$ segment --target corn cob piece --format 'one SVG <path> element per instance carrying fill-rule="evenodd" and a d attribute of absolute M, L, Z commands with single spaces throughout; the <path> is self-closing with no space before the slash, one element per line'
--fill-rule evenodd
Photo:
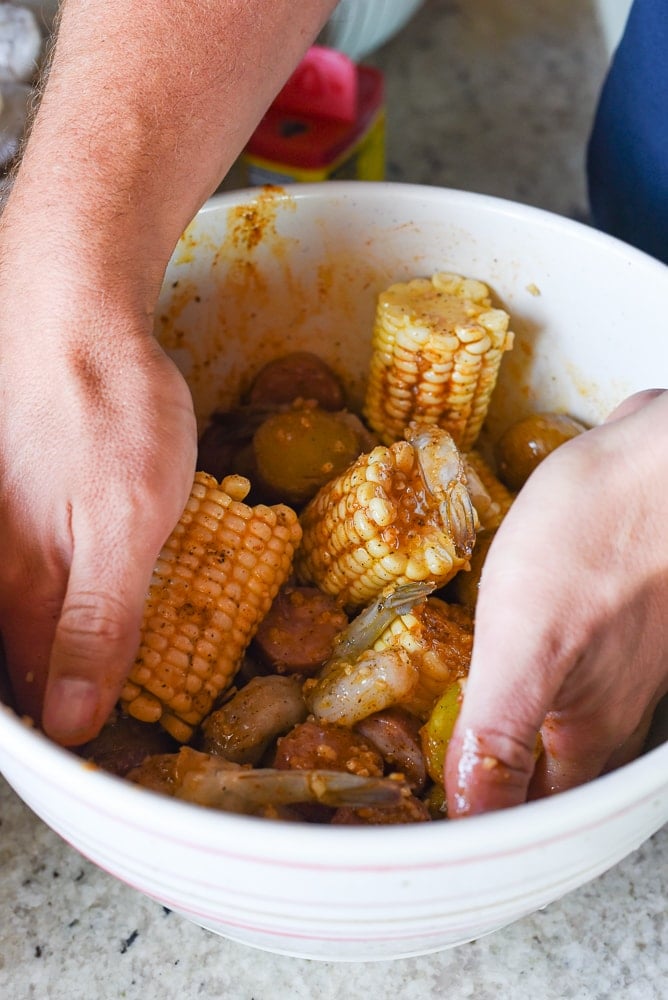
<path fill-rule="evenodd" d="M 488 530 L 493 530 L 498 527 L 510 508 L 514 499 L 514 494 L 502 483 L 481 453 L 474 449 L 464 455 L 464 464 L 469 490 L 481 524 L 481 529 Z"/>
<path fill-rule="evenodd" d="M 468 571 L 458 575 L 453 584 L 454 599 L 469 610 L 475 609 L 483 566 L 496 531 L 502 522 L 514 500 L 514 495 L 497 477 L 492 468 L 481 454 L 474 449 L 464 456 L 464 461 L 468 486 L 480 523 L 480 528 L 470 560 Z"/>
<path fill-rule="evenodd" d="M 468 450 L 476 440 L 486 415 L 503 353 L 512 347 L 513 335 L 508 329 L 509 317 L 505 311 L 492 307 L 489 289 L 483 282 L 447 273 L 437 273 L 430 279 L 418 279 L 392 285 L 378 297 L 364 414 L 370 427 L 385 445 L 401 439 L 409 422 L 432 423 L 448 430 L 461 450 Z"/>
<path fill-rule="evenodd" d="M 316 679 L 309 679 L 304 686 L 304 694 L 309 709 L 317 719 L 340 725 L 351 726 L 372 713 L 394 705 L 401 705 L 423 720 L 427 719 L 435 702 L 450 683 L 468 673 L 473 639 L 473 625 L 471 613 L 458 605 L 449 605 L 437 598 L 427 596 L 433 587 L 423 584 L 401 585 L 388 595 L 378 598 L 350 623 L 335 646 L 333 654 Z"/>
<path fill-rule="evenodd" d="M 359 457 L 345 472 L 325 485 L 303 510 L 300 519 L 304 535 L 295 560 L 295 569 L 300 582 L 314 584 L 339 599 L 349 612 L 365 606 L 386 589 L 408 582 L 430 581 L 441 587 L 466 565 L 474 544 L 477 519 L 465 482 L 462 459 L 450 435 L 438 427 L 410 427 L 406 439 L 386 447 L 382 445 Z"/>
<path fill-rule="evenodd" d="M 412 627 L 414 636 L 419 636 L 418 648 L 411 655 L 418 668 L 418 679 L 415 687 L 401 705 L 423 720 L 427 719 L 435 703 L 452 682 L 468 675 L 473 642 L 473 619 L 470 610 L 457 604 L 449 604 L 436 597 L 430 597 L 424 605 L 415 608 L 402 622 L 406 628 Z M 390 641 L 391 629 L 378 642 Z M 417 626 L 412 626 L 411 618 L 415 619 Z M 392 624 L 396 631 L 398 625 Z"/>
<path fill-rule="evenodd" d="M 198 471 L 183 515 L 164 547 L 155 567 L 145 607 L 139 648 L 136 660 L 121 694 L 122 707 L 140 721 L 158 722 L 179 741 L 187 742 L 202 719 L 209 713 L 217 697 L 231 684 L 248 645 L 277 592 L 290 574 L 294 552 L 302 533 L 294 510 L 284 505 L 251 507 L 244 503 L 251 483 L 242 476 L 227 476 L 220 485 L 213 476 Z"/>

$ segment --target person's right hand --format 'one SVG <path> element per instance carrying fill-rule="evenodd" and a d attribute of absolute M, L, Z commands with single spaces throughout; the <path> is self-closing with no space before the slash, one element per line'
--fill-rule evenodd
<path fill-rule="evenodd" d="M 85 275 L 85 262 L 73 270 L 50 259 L 32 269 L 20 267 L 20 252 L 12 260 L 5 254 L 0 267 L 0 341 L 3 350 L 0 371 L 0 628 L 18 709 L 40 722 L 51 737 L 64 744 L 80 744 L 95 735 L 111 711 L 138 646 L 141 617 L 152 570 L 161 547 L 183 510 L 194 477 L 196 434 L 191 395 L 181 375 L 152 337 L 149 307 L 128 302 L 124 292 Z"/>
<path fill-rule="evenodd" d="M 565 443 L 544 461 L 524 485 L 489 549 L 480 583 L 472 661 L 460 715 L 446 757 L 446 784 L 449 815 L 457 817 L 517 805 L 529 798 L 554 793 L 579 785 L 633 758 L 641 750 L 655 706 L 668 687 L 668 391 L 651 391 L 630 397 L 604 424 Z M 536 736 L 541 730 L 543 751 L 536 762 Z"/>

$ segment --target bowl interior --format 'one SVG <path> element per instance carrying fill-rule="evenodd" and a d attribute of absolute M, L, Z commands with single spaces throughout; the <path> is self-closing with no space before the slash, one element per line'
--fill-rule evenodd
<path fill-rule="evenodd" d="M 642 253 L 577 223 L 532 208 L 481 195 L 427 187 L 386 183 L 333 182 L 234 192 L 213 197 L 185 231 L 169 263 L 156 313 L 156 335 L 185 375 L 192 392 L 200 430 L 215 409 L 233 406 L 265 361 L 292 350 L 305 349 L 319 353 L 344 380 L 350 406 L 359 408 L 363 395 L 376 295 L 391 283 L 442 270 L 480 278 L 490 286 L 497 301 L 511 314 L 516 347 L 504 357 L 485 432 L 492 439 L 511 421 L 537 408 L 561 410 L 589 423 L 597 423 L 629 393 L 655 384 L 655 354 L 651 349 L 656 315 L 661 315 L 668 290 L 668 270 Z M 668 714 L 661 705 L 652 736 L 652 746 L 668 738 Z M 645 350 L 629 350 L 631 330 L 642 329 Z M 0 697 L 8 704 L 11 699 L 0 662 Z"/>
<path fill-rule="evenodd" d="M 264 362 L 292 350 L 311 349 L 326 359 L 343 380 L 351 407 L 359 407 L 363 397 L 376 295 L 392 282 L 451 270 L 484 280 L 512 318 L 515 348 L 505 356 L 484 434 L 493 439 L 508 423 L 538 408 L 567 412 L 590 425 L 601 421 L 627 394 L 654 385 L 655 366 L 653 350 L 629 351 L 631 331 L 642 328 L 646 347 L 668 290 L 668 269 L 635 250 L 581 225 L 532 208 L 469 193 L 385 183 L 332 183 L 256 190 L 217 196 L 198 214 L 182 238 L 169 265 L 156 317 L 156 334 L 188 379 L 201 428 L 213 410 L 234 405 Z M 667 703 L 657 710 L 650 746 L 668 739 Z"/>
<path fill-rule="evenodd" d="M 482 278 L 511 315 L 516 347 L 505 357 L 489 420 L 491 433 L 537 406 L 565 411 L 589 423 L 599 422 L 628 393 L 655 384 L 654 353 L 630 350 L 630 331 L 641 328 L 647 345 L 667 286 L 666 268 L 643 255 L 584 226 L 546 213 L 484 196 L 407 185 L 337 182 L 216 196 L 195 219 L 182 238 L 169 265 L 156 318 L 157 335 L 188 378 L 201 424 L 215 408 L 233 404 L 263 363 L 278 354 L 301 348 L 316 350 L 336 369 L 348 387 L 352 406 L 361 402 L 369 349 L 376 294 L 391 282 L 442 270 Z"/>

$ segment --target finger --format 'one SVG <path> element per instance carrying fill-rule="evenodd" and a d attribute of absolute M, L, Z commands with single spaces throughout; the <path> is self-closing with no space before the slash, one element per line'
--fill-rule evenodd
<path fill-rule="evenodd" d="M 493 612 L 485 612 L 483 601 L 485 593 L 481 584 L 474 650 L 461 710 L 447 753 L 445 779 L 449 816 L 461 816 L 510 807 L 526 800 L 535 762 L 535 751 L 537 735 L 553 692 L 551 686 L 544 682 L 534 664 L 538 663 L 540 644 L 520 623 L 513 603 L 514 588 L 509 583 Z M 489 592 L 500 595 L 497 588 Z"/>
<path fill-rule="evenodd" d="M 636 759 L 643 751 L 647 743 L 655 709 L 659 699 L 657 698 L 647 709 L 636 728 L 626 740 L 613 751 L 602 769 L 601 773 L 608 773 Z"/>
<path fill-rule="evenodd" d="M 541 495 L 541 510 L 547 521 L 530 519 L 535 505 L 531 486 L 526 485 L 491 545 L 481 579 L 476 616 L 476 629 L 471 665 L 459 718 L 448 750 L 445 777 L 449 816 L 460 816 L 513 806 L 526 800 L 535 765 L 537 735 L 548 710 L 578 653 L 562 623 L 573 620 L 572 602 L 577 599 L 570 588 L 555 588 L 554 581 L 567 576 L 566 568 L 559 565 L 560 553 L 553 554 L 551 566 L 538 553 L 545 534 L 544 524 L 550 522 L 549 504 L 560 505 L 562 497 Z"/>
<path fill-rule="evenodd" d="M 86 742 L 97 734 L 112 710 L 139 643 L 140 614 L 148 579 L 143 590 L 135 589 L 133 580 L 95 581 L 95 590 L 90 589 L 90 580 L 78 581 L 75 574 L 71 580 L 53 642 L 42 716 L 42 726 L 47 735 L 63 745 L 76 745 Z M 119 582 L 122 586 L 123 600 L 115 587 Z"/>
<path fill-rule="evenodd" d="M 602 773 L 611 754 L 611 740 L 608 732 L 600 732 L 594 719 L 588 725 L 581 720 L 574 724 L 564 724 L 554 712 L 547 716 L 541 731 L 543 751 L 537 761 L 530 788 L 529 798 L 539 798 L 568 790 L 592 780 Z"/>
<path fill-rule="evenodd" d="M 18 711 L 39 725 L 41 714 L 49 661 L 49 655 L 55 630 L 58 613 L 62 600 L 60 596 L 55 600 L 42 599 L 38 591 L 33 589 L 28 600 L 24 600 L 21 605 L 3 603 L 3 618 L 2 641 L 11 681 L 12 694 Z"/>
<path fill-rule="evenodd" d="M 43 552 L 30 549 L 13 561 L 10 569 L 8 558 L 5 564 L 6 575 L 2 582 L 2 591 L 0 595 L 0 620 L 2 624 L 2 640 L 14 702 L 19 712 L 29 718 L 36 724 L 40 723 L 51 646 L 66 586 L 66 570 L 58 556 L 46 560 Z"/>
<path fill-rule="evenodd" d="M 556 712 L 548 715 L 542 729 L 544 752 L 539 759 L 531 784 L 529 798 L 537 798 L 564 791 L 588 782 L 633 760 L 641 753 L 647 739 L 657 699 L 656 697 L 643 711 L 639 720 L 630 733 L 620 739 L 618 734 L 627 732 L 628 718 L 612 728 L 595 719 L 562 725 Z"/>
<path fill-rule="evenodd" d="M 68 584 L 53 640 L 42 717 L 42 726 L 47 734 L 62 745 L 81 745 L 97 734 L 114 706 L 138 648 L 142 616 L 152 572 L 161 548 L 185 504 L 185 498 L 181 506 L 148 523 L 137 520 L 132 531 L 128 529 L 122 538 L 105 539 L 99 524 L 77 530 Z M 128 522 L 110 518 L 116 531 Z M 158 524 L 164 524 L 165 515 L 169 524 L 159 533 Z"/>
<path fill-rule="evenodd" d="M 484 717 L 472 728 L 464 722 L 457 728 L 449 744 L 446 763 L 445 779 L 448 816 L 454 818 L 507 808 L 526 801 L 534 765 L 533 749 L 528 739 L 486 721 Z"/>
<path fill-rule="evenodd" d="M 629 416 L 641 409 L 657 397 L 661 395 L 667 390 L 656 388 L 639 391 L 623 400 L 606 418 L 606 423 Z"/>

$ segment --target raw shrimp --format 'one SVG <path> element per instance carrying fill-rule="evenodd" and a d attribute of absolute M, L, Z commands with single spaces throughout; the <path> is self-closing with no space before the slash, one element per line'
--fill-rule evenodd
<path fill-rule="evenodd" d="M 172 756 L 168 770 L 162 758 L 163 771 L 169 774 L 163 789 L 176 798 L 204 806 L 241 814 L 262 815 L 263 810 L 298 803 L 315 802 L 335 807 L 346 806 L 397 806 L 410 792 L 402 778 L 365 777 L 338 771 L 320 770 L 279 770 L 271 768 L 254 769 L 226 761 L 221 758 L 199 752 L 183 746 L 178 753 Z M 138 768 L 129 776 L 138 784 L 142 784 L 142 768 Z"/>
<path fill-rule="evenodd" d="M 350 727 L 370 715 L 394 705 L 401 705 L 422 719 L 427 718 L 434 702 L 450 681 L 467 673 L 470 660 L 473 631 L 472 617 L 467 609 L 429 596 L 435 585 L 427 583 L 401 585 L 388 596 L 381 596 L 356 617 L 337 639 L 333 654 L 316 681 L 306 682 L 304 693 L 308 708 L 317 719 Z"/>
<path fill-rule="evenodd" d="M 442 520 L 452 540 L 458 558 L 467 558 L 472 552 L 476 540 L 477 516 L 467 486 L 466 473 L 461 454 L 449 435 L 444 435 L 440 428 L 429 425 L 410 425 L 406 438 L 415 450 L 422 477 L 427 490 L 437 503 Z"/>
<path fill-rule="evenodd" d="M 419 671 L 404 644 L 411 642 L 410 629 L 403 630 L 390 647 L 378 650 L 370 648 L 383 634 L 397 618 L 407 614 L 434 589 L 434 583 L 412 583 L 399 586 L 390 595 L 382 595 L 360 613 L 340 635 L 332 657 L 324 667 L 317 681 L 305 684 L 305 695 L 308 708 L 318 720 L 349 726 L 370 715 L 405 699 L 418 683 Z"/>

